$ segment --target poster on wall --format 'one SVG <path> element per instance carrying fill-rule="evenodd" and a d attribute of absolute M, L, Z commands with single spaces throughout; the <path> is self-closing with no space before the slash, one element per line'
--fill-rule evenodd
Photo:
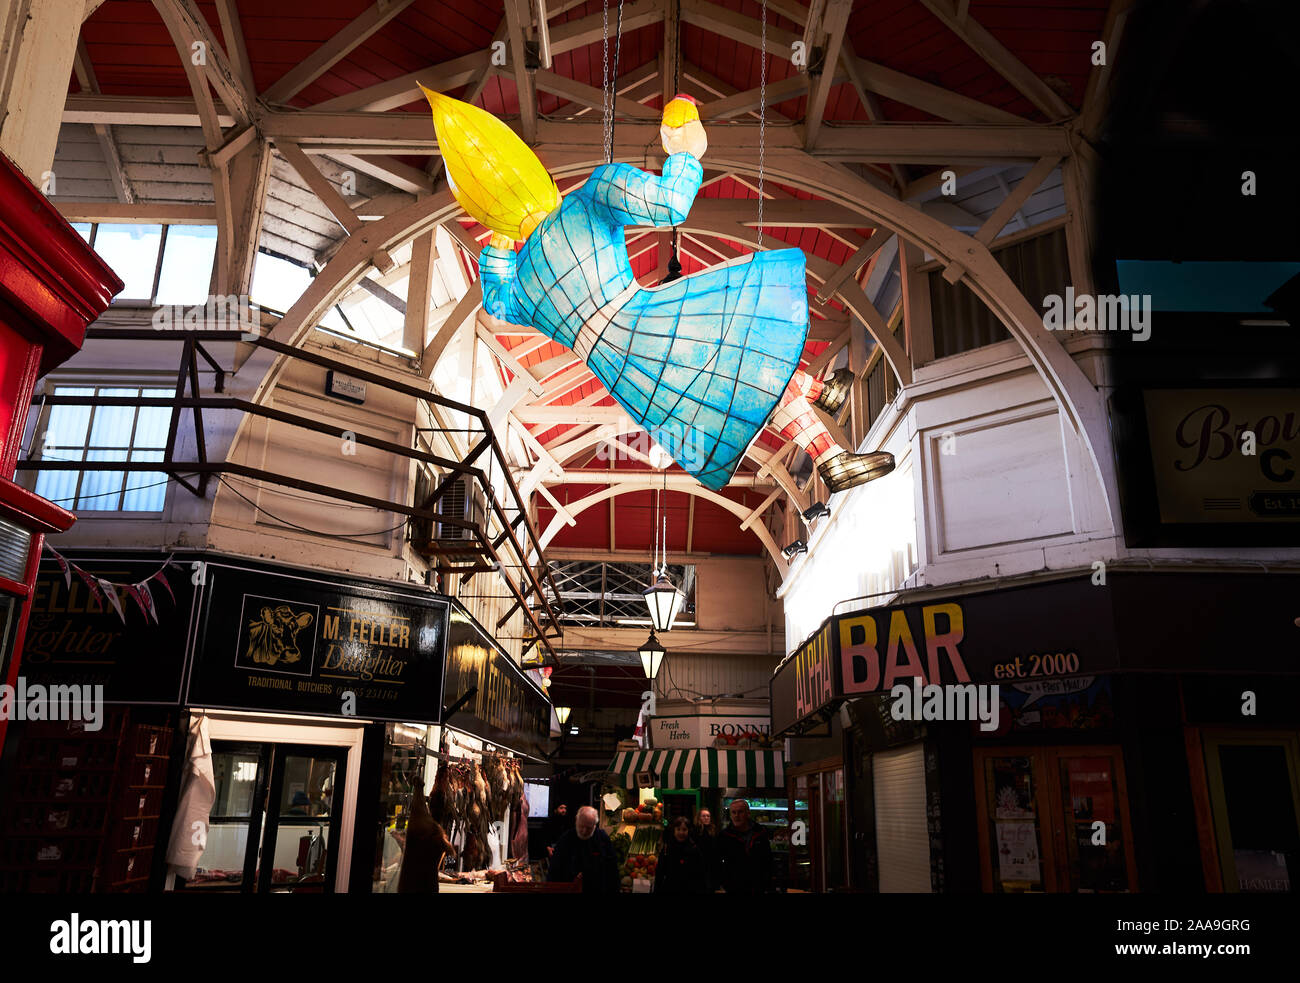
<path fill-rule="evenodd" d="M 995 824 L 1000 879 L 1005 882 L 1036 882 L 1040 880 L 1040 872 L 1036 822 L 1031 821 L 1016 822 L 999 822 Z"/>
<path fill-rule="evenodd" d="M 20 662 L 20 673 L 30 685 L 104 686 L 104 703 L 179 704 L 194 591 L 188 564 L 178 560 L 166 566 L 167 555 L 152 554 L 103 557 L 70 554 L 63 560 L 69 564 L 66 573 L 52 556 L 41 559 Z M 136 601 L 131 589 L 140 583 L 148 583 L 148 597 Z"/>
<path fill-rule="evenodd" d="M 212 708 L 261 710 L 379 720 L 438 723 L 441 715 L 442 673 L 447 631 L 448 601 L 438 595 L 403 592 L 352 582 L 208 563 L 187 689 L 187 704 Z"/>
<path fill-rule="evenodd" d="M 1031 731 L 1065 729 L 1076 730 L 1107 729 L 1115 724 L 1111 676 L 1082 676 L 1058 679 L 1018 682 L 1000 686 L 999 697 L 1001 704 L 995 736 L 1017 731 Z"/>
<path fill-rule="evenodd" d="M 1116 822 L 1114 790 L 1110 759 L 1105 757 L 1063 759 L 1068 781 L 1068 788 L 1074 821 L 1079 822 L 1101 821 L 1111 825 Z"/>

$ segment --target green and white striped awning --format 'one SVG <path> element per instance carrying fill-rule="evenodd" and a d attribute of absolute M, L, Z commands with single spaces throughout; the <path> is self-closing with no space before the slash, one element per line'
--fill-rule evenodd
<path fill-rule="evenodd" d="M 702 748 L 698 749 L 667 749 L 619 752 L 609 770 L 618 775 L 624 788 L 637 788 L 637 772 L 652 771 L 656 776 L 656 787 L 667 789 L 702 788 L 785 788 L 783 753 L 778 749 L 744 748 Z"/>

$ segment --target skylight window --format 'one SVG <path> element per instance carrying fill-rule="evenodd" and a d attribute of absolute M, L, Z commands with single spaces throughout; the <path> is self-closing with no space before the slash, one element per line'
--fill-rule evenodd
<path fill-rule="evenodd" d="M 217 226 L 178 226 L 168 226 L 155 301 L 158 305 L 196 305 L 204 303 L 208 297 L 217 241 Z"/>
<path fill-rule="evenodd" d="M 153 296 L 160 247 L 162 242 L 162 225 L 103 224 L 98 228 L 93 248 L 124 282 L 124 289 L 117 295 L 116 300 L 150 301 Z"/>

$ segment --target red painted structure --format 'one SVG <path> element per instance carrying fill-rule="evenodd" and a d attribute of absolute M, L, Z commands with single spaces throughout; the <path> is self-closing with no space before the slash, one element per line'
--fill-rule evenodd
<path fill-rule="evenodd" d="M 17 677 L 29 606 L 45 535 L 67 530 L 75 521 L 74 514 L 12 482 L 35 382 L 41 376 L 79 351 L 87 325 L 101 315 L 124 284 L 8 159 L 0 154 L 0 680 L 12 687 Z M 0 718 L 0 750 L 8 721 Z"/>

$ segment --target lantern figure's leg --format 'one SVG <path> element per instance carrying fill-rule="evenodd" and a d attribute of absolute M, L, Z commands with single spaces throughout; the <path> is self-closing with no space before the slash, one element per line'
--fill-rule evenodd
<path fill-rule="evenodd" d="M 885 452 L 859 454 L 848 451 L 835 441 L 814 410 L 811 400 L 823 406 L 832 392 L 837 396 L 836 407 L 842 404 L 848 386 L 841 377 L 849 370 L 841 370 L 825 381 L 817 379 L 802 371 L 795 372 L 769 422 L 784 438 L 792 440 L 811 456 L 830 492 L 839 492 L 882 476 L 893 470 L 895 462 L 892 454 Z M 853 379 L 852 373 L 848 373 L 848 382 Z"/>

